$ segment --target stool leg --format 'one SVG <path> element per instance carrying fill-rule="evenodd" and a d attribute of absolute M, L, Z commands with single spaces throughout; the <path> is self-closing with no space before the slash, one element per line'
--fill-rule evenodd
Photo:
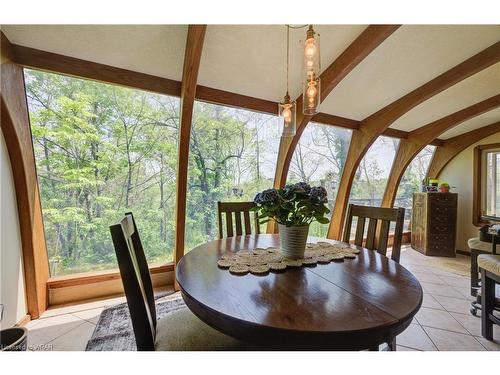
<path fill-rule="evenodd" d="M 493 313 L 494 306 L 495 302 L 495 281 L 487 277 L 485 270 L 481 269 L 481 274 L 482 282 L 481 289 L 482 293 L 481 300 L 482 309 L 481 316 L 481 328 L 483 337 L 489 340 L 493 340 L 493 322 L 489 319 L 489 315 Z"/>
<path fill-rule="evenodd" d="M 393 338 L 393 339 L 388 342 L 388 349 L 391 351 L 396 351 L 396 337 Z"/>
<path fill-rule="evenodd" d="M 475 287 L 478 287 L 479 284 L 478 275 L 479 270 L 478 269 L 477 259 L 478 255 L 477 251 L 476 251 L 472 249 L 471 252 L 471 295 L 474 296 L 476 295 L 476 291 Z"/>

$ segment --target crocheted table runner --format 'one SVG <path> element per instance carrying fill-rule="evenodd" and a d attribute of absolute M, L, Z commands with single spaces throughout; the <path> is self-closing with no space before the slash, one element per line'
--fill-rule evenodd
<path fill-rule="evenodd" d="M 217 263 L 220 268 L 229 270 L 232 274 L 243 275 L 248 273 L 257 274 L 264 274 L 270 271 L 279 272 L 291 267 L 314 266 L 318 263 L 322 264 L 326 264 L 332 261 L 342 261 L 345 259 L 353 259 L 360 251 L 346 243 L 342 243 L 334 244 L 326 242 L 320 242 L 316 243 L 307 243 L 305 253 L 303 259 L 289 259 L 284 257 L 279 249 L 275 247 L 250 249 L 241 250 L 234 254 L 225 254 L 219 259 Z"/>

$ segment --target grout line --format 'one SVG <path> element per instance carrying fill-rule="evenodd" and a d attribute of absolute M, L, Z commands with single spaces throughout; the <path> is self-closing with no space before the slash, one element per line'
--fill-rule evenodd
<path fill-rule="evenodd" d="M 469 333 L 469 335 L 473 336 L 471 332 L 461 323 L 449 312 L 447 311 L 450 316 L 461 326 Z"/>
<path fill-rule="evenodd" d="M 69 312 L 56 313 L 53 315 L 48 316 L 39 318 L 41 320 L 46 319 L 63 316 L 64 315 L 74 315 L 74 313 L 81 312 L 83 312 L 95 309 L 102 308 L 100 307 L 90 307 L 92 308 L 88 308 L 80 310 Z"/>
<path fill-rule="evenodd" d="M 473 338 L 487 351 L 490 351 L 485 345 L 481 343 L 482 342 L 478 340 L 477 337 L 472 335 Z"/>
<path fill-rule="evenodd" d="M 81 318 L 76 315 L 73 313 L 69 313 L 69 314 L 74 316 L 84 321 L 85 322 L 87 322 L 95 326 L 96 326 L 96 323 L 94 323 L 91 321 L 87 319 Z M 100 318 L 100 313 L 99 316 Z"/>
<path fill-rule="evenodd" d="M 69 330 L 54 338 L 45 344 L 49 344 L 55 340 L 63 336 L 77 328 L 84 324 L 86 322 L 82 319 L 81 318 L 82 322 L 81 323 Z"/>
<path fill-rule="evenodd" d="M 421 309 L 423 308 L 426 309 L 430 309 L 438 311 L 447 311 L 446 308 L 445 310 L 443 306 L 443 308 L 444 310 L 432 307 L 422 306 Z"/>
<path fill-rule="evenodd" d="M 439 327 L 434 327 L 426 325 L 422 325 L 422 327 L 441 330 L 441 331 L 445 331 L 451 333 L 460 334 L 466 336 L 474 336 L 470 334 L 469 331 L 465 330 L 468 332 L 466 333 L 454 331 L 447 329 Z"/>
<path fill-rule="evenodd" d="M 410 349 L 417 351 L 422 351 L 420 352 L 424 351 L 424 350 L 417 348 L 416 348 L 406 345 L 395 344 L 398 346 Z"/>
<path fill-rule="evenodd" d="M 48 345 L 55 340 L 60 337 L 61 337 L 70 332 L 74 329 L 84 324 L 84 320 L 80 318 L 77 319 L 79 319 L 82 321 L 81 323 L 70 329 L 64 332 L 50 340 L 46 342 L 34 344 L 32 343 L 30 343 L 31 346 L 36 345 Z M 42 328 L 43 329 L 55 326 L 56 325 L 51 325 L 53 326 L 50 326 Z"/>
<path fill-rule="evenodd" d="M 447 311 L 449 313 L 447 309 L 435 298 L 434 297 L 432 294 L 430 294 L 434 301 L 438 303 L 438 305 L 439 305 L 445 310 L 443 311 Z M 443 310 L 437 309 L 435 310 L 439 310 L 441 311 Z"/>
<path fill-rule="evenodd" d="M 424 331 L 425 334 L 429 339 L 436 349 L 438 351 L 440 351 L 438 346 L 437 345 L 432 339 L 425 329 L 424 326 L 421 326 L 423 331 Z"/>
<path fill-rule="evenodd" d="M 472 337 L 477 342 L 487 351 L 489 351 L 475 336 L 469 333 L 470 334 L 466 334 L 448 330 L 446 329 L 439 328 L 428 326 L 423 326 L 423 328 L 425 327 L 433 329 L 437 329 L 443 331 L 459 334 L 466 336 Z M 426 334 L 436 347 L 437 349 L 437 346 L 433 341 L 431 338 L 424 329 L 424 331 Z M 465 330 L 468 332 L 469 332 L 467 329 Z"/>

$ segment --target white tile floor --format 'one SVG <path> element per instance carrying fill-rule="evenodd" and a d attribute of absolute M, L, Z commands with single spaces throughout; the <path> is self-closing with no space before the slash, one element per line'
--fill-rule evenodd
<path fill-rule="evenodd" d="M 455 258 L 426 257 L 406 246 L 402 250 L 401 264 L 412 272 L 420 281 L 424 290 L 424 298 L 422 307 L 411 324 L 397 339 L 397 349 L 403 351 L 411 350 L 426 351 L 449 351 L 453 350 L 470 351 L 500 351 L 500 327 L 494 326 L 494 341 L 488 341 L 480 336 L 480 318 L 472 316 L 469 312 L 471 298 L 469 294 L 470 284 L 469 273 L 470 257 L 459 255 Z M 87 342 L 92 334 L 101 312 L 105 307 L 124 302 L 124 296 L 105 300 L 69 306 L 60 306 L 47 310 L 40 319 L 28 323 L 29 336 L 28 345 L 31 350 L 84 350 Z"/>

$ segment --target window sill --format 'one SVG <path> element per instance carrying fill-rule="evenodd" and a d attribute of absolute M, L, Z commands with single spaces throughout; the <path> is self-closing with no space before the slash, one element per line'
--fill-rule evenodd
<path fill-rule="evenodd" d="M 116 269 L 112 270 L 89 272 L 78 274 L 59 276 L 49 278 L 47 282 L 47 289 L 53 289 L 62 288 L 72 286 L 84 285 L 120 279 L 120 272 Z M 174 270 L 174 263 L 172 262 L 162 265 L 154 266 L 150 267 L 151 274 L 155 274 L 165 272 L 169 272 Z"/>
<path fill-rule="evenodd" d="M 473 221 L 473 225 L 477 227 L 481 227 L 485 225 L 500 224 L 500 218 L 486 217 L 482 217 L 478 218 L 475 218 Z"/>

